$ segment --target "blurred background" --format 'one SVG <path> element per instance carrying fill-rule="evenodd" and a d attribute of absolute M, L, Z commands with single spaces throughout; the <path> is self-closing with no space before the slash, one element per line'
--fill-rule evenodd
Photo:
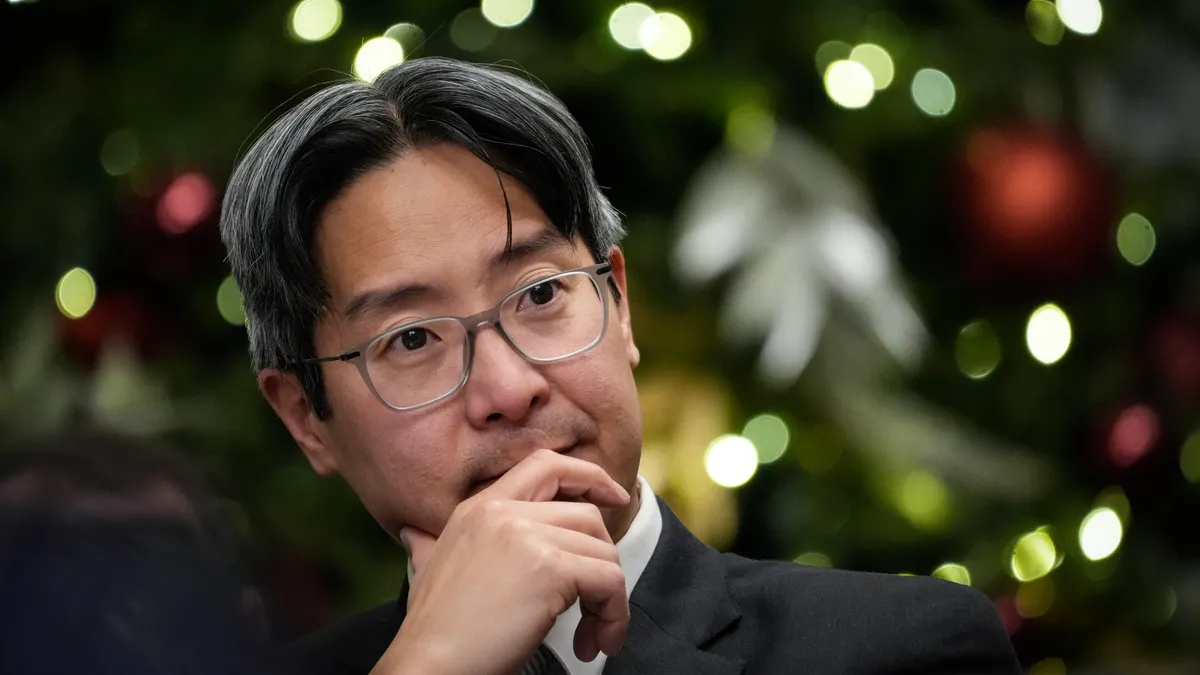
<path fill-rule="evenodd" d="M 403 58 L 435 54 L 503 64 L 541 82 L 566 102 L 592 139 L 599 180 L 623 214 L 646 428 L 643 473 L 693 530 L 714 547 L 756 557 L 895 574 L 934 575 L 976 587 L 993 599 L 1030 673 L 1171 673 L 1200 671 L 1200 354 L 1200 0 L 940 0 L 674 1 L 650 5 L 609 0 L 235 1 L 6 0 L 0 8 L 0 216 L 0 431 L 16 439 L 89 422 L 168 439 L 184 448 L 218 489 L 281 640 L 395 596 L 403 575 L 402 554 L 339 481 L 318 479 L 259 395 L 249 366 L 240 296 L 224 261 L 215 223 L 224 184 L 247 141 L 308 90 L 352 76 L 367 80 Z"/>

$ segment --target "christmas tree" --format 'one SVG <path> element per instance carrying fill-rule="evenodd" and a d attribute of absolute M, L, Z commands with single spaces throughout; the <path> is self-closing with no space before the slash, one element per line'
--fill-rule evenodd
<path fill-rule="evenodd" d="M 994 598 L 1024 665 L 1034 672 L 1184 672 L 1200 658 L 1200 541 L 1189 522 L 1200 509 L 1200 325 L 1196 179 L 1200 169 L 1200 4 L 1186 0 L 1150 4 L 1094 0 L 740 3 L 695 0 L 664 5 L 593 0 L 388 3 L 328 0 L 184 3 L 13 1 L 0 6 L 0 52 L 5 58 L 0 143 L 0 306 L 8 320 L 0 357 L 0 416 L 10 436 L 35 434 L 84 420 L 169 437 L 188 450 L 222 492 L 285 637 L 395 594 L 403 572 L 399 551 L 340 482 L 317 478 L 257 392 L 246 354 L 244 315 L 215 228 L 222 187 L 248 138 L 313 87 L 350 77 L 368 80 L 403 58 L 444 55 L 504 65 L 542 83 L 566 102 L 593 141 L 598 176 L 628 224 L 627 251 L 646 425 L 643 473 L 696 533 L 713 545 L 752 556 L 896 574 L 932 574 L 978 588 Z"/>

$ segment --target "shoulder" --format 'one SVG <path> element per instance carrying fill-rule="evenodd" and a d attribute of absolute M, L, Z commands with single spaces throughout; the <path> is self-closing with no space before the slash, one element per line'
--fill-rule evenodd
<path fill-rule="evenodd" d="M 785 631 L 800 630 L 809 638 L 827 637 L 832 645 L 841 644 L 853 649 L 869 636 L 870 650 L 881 664 L 900 672 L 921 672 L 990 673 L 1020 673 L 1009 637 L 991 600 L 976 589 L 930 577 L 911 577 L 810 567 L 779 561 L 752 561 L 729 554 L 725 555 L 731 595 L 743 613 L 759 626 L 786 626 Z"/>
<path fill-rule="evenodd" d="M 283 672 L 289 675 L 322 675 L 368 673 L 395 637 L 401 618 L 397 610 L 396 600 L 391 601 L 348 618 L 292 641 L 283 647 L 280 654 Z"/>
<path fill-rule="evenodd" d="M 983 611 L 995 613 L 990 600 L 976 589 L 930 577 L 904 576 L 806 566 L 784 561 L 756 561 L 725 553 L 727 573 L 732 593 L 737 597 L 752 599 L 756 596 L 786 598 L 790 602 L 837 600 L 839 605 L 853 607 L 865 602 L 878 610 L 887 605 L 909 605 L 916 598 L 926 602 L 949 603 L 965 611 Z"/>

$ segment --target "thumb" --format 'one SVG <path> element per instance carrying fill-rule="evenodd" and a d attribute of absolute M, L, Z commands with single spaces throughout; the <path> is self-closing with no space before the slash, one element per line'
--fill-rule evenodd
<path fill-rule="evenodd" d="M 415 572 L 420 570 L 433 554 L 437 540 L 433 535 L 414 527 L 405 527 L 400 530 L 399 536 L 404 547 L 408 553 Z"/>

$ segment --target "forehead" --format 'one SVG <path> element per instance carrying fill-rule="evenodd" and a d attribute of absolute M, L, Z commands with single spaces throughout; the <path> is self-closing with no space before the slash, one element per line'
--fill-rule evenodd
<path fill-rule="evenodd" d="M 494 169 L 459 146 L 445 145 L 409 150 L 394 160 L 359 177 L 328 205 L 319 223 L 314 243 L 317 261 L 335 299 L 365 287 L 394 284 L 401 280 L 426 282 L 450 276 L 484 277 L 488 263 L 505 248 L 507 237 L 505 193 L 512 213 L 514 242 L 553 227 L 547 217 L 527 190 L 515 180 L 504 177 L 504 192 Z"/>

